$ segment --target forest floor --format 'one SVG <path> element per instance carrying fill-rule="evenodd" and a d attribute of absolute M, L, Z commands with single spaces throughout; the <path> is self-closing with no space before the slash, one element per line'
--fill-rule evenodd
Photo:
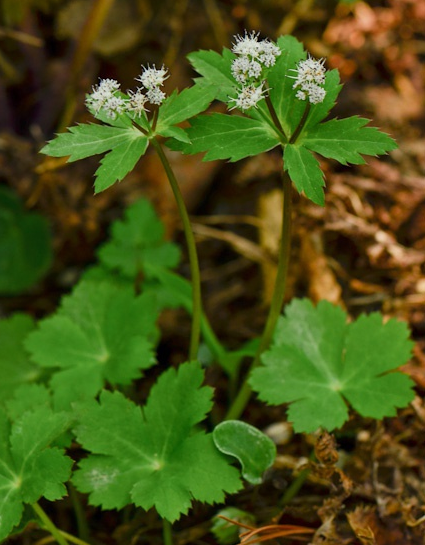
<path fill-rule="evenodd" d="M 308 461 L 315 437 L 292 435 L 282 408 L 269 408 L 252 399 L 243 418 L 263 429 L 278 425 L 278 458 L 260 488 L 246 489 L 237 498 L 238 506 L 255 515 L 258 526 L 274 523 L 303 525 L 317 530 L 313 544 L 419 545 L 425 542 L 425 160 L 425 0 L 377 0 L 347 4 L 326 0 L 274 0 L 247 2 L 243 0 L 180 0 L 159 2 L 128 0 L 112 2 L 105 20 L 93 42 L 80 39 L 92 16 L 89 0 L 60 2 L 29 2 L 25 13 L 4 12 L 0 33 L 3 78 L 0 82 L 0 181 L 18 193 L 28 208 L 40 212 L 50 220 L 54 235 L 54 264 L 45 279 L 29 293 L 2 299 L 0 311 L 5 317 L 15 311 L 25 311 L 38 318 L 48 315 L 93 260 L 97 246 L 106 239 L 111 221 L 122 216 L 123 209 L 142 195 L 150 199 L 167 227 L 167 236 L 185 245 L 172 195 L 154 155 L 149 154 L 123 182 L 94 197 L 92 184 L 96 158 L 69 164 L 39 156 L 39 149 L 62 127 L 90 120 L 84 106 L 84 94 L 102 77 L 114 77 L 130 88 L 142 64 L 166 65 L 172 75 L 167 81 L 168 88 L 189 86 L 194 75 L 185 56 L 193 50 L 230 48 L 234 35 L 254 28 L 274 40 L 281 34 L 294 34 L 316 58 L 326 57 L 326 68 L 338 68 L 344 85 L 335 110 L 336 116 L 361 115 L 394 138 L 400 147 L 385 158 L 368 157 L 367 164 L 346 168 L 328 160 L 320 160 L 326 176 L 326 206 L 321 208 L 294 193 L 293 238 L 287 297 L 306 296 L 316 302 L 324 298 L 345 308 L 351 316 L 376 310 L 409 322 L 415 346 L 413 359 L 403 368 L 417 384 L 417 398 L 396 417 L 377 422 L 354 415 L 329 447 L 330 457 L 337 449 L 340 465 L 313 469 L 296 495 L 284 507 L 281 497 Z M 262 332 L 273 284 L 281 202 L 280 184 L 281 158 L 273 152 L 236 163 L 200 163 L 200 158 L 169 153 L 193 220 L 199 251 L 205 310 L 220 340 L 233 349 Z M 136 523 L 123 523 L 115 512 L 102 514 L 88 507 L 95 538 L 99 543 L 161 543 L 161 534 L 153 528 L 147 537 L 137 536 Z M 184 313 L 176 310 L 162 316 L 162 350 L 171 363 L 180 362 L 186 349 L 190 320 Z M 216 543 L 208 528 L 211 511 L 198 508 L 175 525 L 175 543 Z M 221 377 L 211 371 L 207 379 L 220 390 Z M 22 535 L 9 543 L 31 543 Z M 67 524 L 67 506 L 58 515 Z M 183 260 L 181 272 L 188 275 L 187 261 Z M 276 543 L 300 543 L 289 538 Z M 282 505 L 278 519 L 275 514 L 277 505 Z M 150 524 L 149 513 L 142 522 Z"/>

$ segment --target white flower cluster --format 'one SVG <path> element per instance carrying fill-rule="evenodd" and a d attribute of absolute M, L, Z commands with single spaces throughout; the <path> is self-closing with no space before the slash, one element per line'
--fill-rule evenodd
<path fill-rule="evenodd" d="M 235 101 L 235 105 L 232 109 L 237 107 L 244 110 L 257 106 L 258 101 L 262 99 L 267 91 L 263 89 L 264 81 L 262 77 L 264 68 L 268 68 L 274 65 L 277 57 L 281 54 L 280 48 L 267 39 L 262 40 L 258 40 L 258 34 L 253 31 L 249 34 L 245 31 L 244 37 L 239 35 L 235 36 L 236 41 L 233 46 L 232 50 L 237 56 L 232 63 L 231 70 L 233 76 L 238 83 L 242 85 L 237 97 L 230 100 Z"/>
<path fill-rule="evenodd" d="M 163 66 L 159 69 L 156 68 L 154 64 L 152 68 L 148 66 L 147 68 L 143 67 L 143 71 L 141 75 L 134 79 L 141 82 L 143 86 L 147 89 L 146 95 L 147 99 L 151 104 L 160 105 L 166 97 L 165 93 L 160 88 L 168 77 L 167 74 L 167 69 Z"/>
<path fill-rule="evenodd" d="M 298 89 L 296 96 L 299 100 L 304 100 L 308 99 L 310 103 L 315 104 L 323 102 L 327 91 L 321 87 L 325 82 L 325 76 L 326 70 L 324 67 L 324 59 L 315 60 L 309 55 L 307 59 L 298 63 L 297 69 L 290 69 L 297 72 L 297 76 L 287 76 L 296 80 L 293 86 L 293 89 Z"/>
<path fill-rule="evenodd" d="M 153 67 L 143 67 L 143 72 L 136 80 L 141 82 L 147 91 L 145 94 L 141 88 L 137 88 L 136 91 L 128 90 L 128 98 L 124 98 L 117 93 L 120 91 L 120 85 L 115 79 L 104 79 L 100 80 L 99 84 L 93 87 L 92 93 L 87 96 L 86 102 L 87 106 L 93 110 L 97 116 L 102 109 L 110 119 L 114 119 L 119 115 L 125 112 L 132 113 L 137 116 L 141 116 L 143 112 L 148 110 L 144 105 L 148 102 L 156 105 L 160 105 L 166 97 L 165 93 L 160 89 L 167 77 L 167 70 L 164 66 L 160 69 L 156 69 L 154 64 Z"/>

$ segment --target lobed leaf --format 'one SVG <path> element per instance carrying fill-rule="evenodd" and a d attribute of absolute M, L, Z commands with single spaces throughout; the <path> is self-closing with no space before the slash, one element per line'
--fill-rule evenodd
<path fill-rule="evenodd" d="M 377 418 L 395 415 L 395 408 L 405 406 L 413 399 L 412 382 L 407 376 L 395 370 L 409 359 L 413 343 L 408 340 L 408 330 L 406 324 L 393 319 L 383 324 L 381 314 L 362 315 L 355 323 L 347 323 L 347 315 L 343 310 L 325 301 L 321 301 L 315 309 L 309 300 L 294 300 L 286 309 L 286 316 L 281 318 L 275 333 L 274 343 L 269 351 L 265 353 L 262 359 L 264 366 L 253 370 L 250 383 L 261 399 L 271 404 L 290 403 L 288 417 L 294 424 L 294 429 L 299 432 L 311 432 L 320 427 L 330 430 L 341 427 L 348 417 L 347 400 L 362 416 Z"/>
<path fill-rule="evenodd" d="M 212 50 L 207 51 L 203 50 L 191 53 L 187 57 L 196 71 L 204 77 L 200 80 L 195 81 L 202 81 L 213 86 L 216 90 L 216 98 L 224 102 L 228 102 L 229 96 L 235 96 L 237 84 L 231 73 L 231 64 L 235 56 L 229 49 L 223 48 L 222 55 Z"/>
<path fill-rule="evenodd" d="M 38 329 L 28 336 L 25 344 L 34 359 L 40 366 L 57 369 L 50 383 L 55 395 L 55 400 L 61 408 L 68 408 L 70 403 L 76 400 L 96 395 L 106 382 L 115 385 L 124 385 L 141 376 L 141 371 L 150 367 L 155 363 L 153 353 L 152 338 L 155 333 L 155 323 L 157 312 L 155 297 L 151 295 L 141 295 L 136 297 L 130 287 L 120 287 L 106 282 L 98 283 L 83 281 L 74 289 L 72 294 L 63 298 L 59 310 L 53 316 L 40 321 Z"/>
<path fill-rule="evenodd" d="M 200 116 L 191 120 L 191 127 L 186 130 L 191 143 L 172 142 L 167 144 L 172 149 L 192 154 L 206 152 L 204 160 L 228 159 L 232 162 L 267 151 L 280 144 L 278 136 L 267 123 L 245 117 L 227 115 L 218 113 L 205 116 Z"/>
<path fill-rule="evenodd" d="M 35 324 L 33 320 L 29 315 L 21 314 L 16 314 L 11 317 L 0 321 L 0 398 L 3 402 L 12 397 L 15 391 L 19 386 L 36 381 L 41 375 L 41 371 L 40 367 L 30 360 L 30 354 L 25 350 L 24 341 L 28 334 L 35 329 Z"/>
<path fill-rule="evenodd" d="M 313 151 L 317 152 L 325 157 L 334 159 L 343 164 L 351 163 L 356 164 L 361 164 L 365 162 L 361 154 L 368 155 L 374 155 L 383 154 L 396 148 L 397 146 L 396 142 L 386 134 L 375 128 L 365 126 L 369 120 L 353 116 L 342 120 L 334 119 L 309 129 L 305 130 L 298 140 L 298 143 Z"/>
<path fill-rule="evenodd" d="M 288 172 L 291 179 L 300 193 L 304 192 L 305 196 L 317 204 L 324 206 L 324 194 L 322 188 L 324 185 L 324 176 L 318 161 L 311 152 L 302 146 L 287 144 L 284 150 L 284 167 Z"/>
<path fill-rule="evenodd" d="M 187 512 L 193 499 L 210 503 L 224 500 L 224 492 L 235 492 L 240 486 L 237 472 L 218 451 L 213 444 L 211 435 L 205 433 L 197 427 L 211 407 L 211 388 L 201 386 L 204 373 L 197 362 L 182 364 L 177 370 L 171 369 L 162 374 L 153 388 L 143 411 L 120 393 L 102 392 L 99 403 L 93 401 L 77 406 L 80 415 L 76 433 L 78 441 L 92 453 L 79 464 L 80 468 L 75 474 L 74 481 L 79 490 L 90 494 L 90 502 L 94 505 L 101 505 L 104 509 L 121 508 L 131 502 L 147 510 L 154 506 L 162 517 L 174 522 L 183 513 Z"/>
<path fill-rule="evenodd" d="M 44 497 L 52 501 L 63 497 L 66 493 L 66 489 L 63 483 L 69 479 L 71 470 L 72 460 L 64 455 L 62 450 L 51 446 L 54 440 L 66 431 L 69 424 L 69 417 L 64 413 L 53 413 L 46 407 L 40 407 L 30 412 L 25 412 L 12 426 L 4 413 L 0 410 L 0 541 L 6 538 L 15 526 L 19 525 L 24 509 L 24 504 L 33 503 Z"/>

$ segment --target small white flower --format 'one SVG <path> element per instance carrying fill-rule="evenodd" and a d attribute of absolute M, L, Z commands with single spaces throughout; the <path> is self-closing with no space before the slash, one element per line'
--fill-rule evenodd
<path fill-rule="evenodd" d="M 148 100 L 147 96 L 142 92 L 139 87 L 135 92 L 131 90 L 128 91 L 129 97 L 130 97 L 127 105 L 127 109 L 134 112 L 136 116 L 141 116 L 143 111 L 147 111 L 145 105 Z"/>
<path fill-rule="evenodd" d="M 262 99 L 267 92 L 267 90 L 263 89 L 264 81 L 257 87 L 254 85 L 249 85 L 242 88 L 236 98 L 230 98 L 230 101 L 234 101 L 235 105 L 230 109 L 238 108 L 242 110 L 247 110 L 253 107 L 257 107 L 257 103 Z"/>
<path fill-rule="evenodd" d="M 111 119 L 115 119 L 118 115 L 123 113 L 126 108 L 127 104 L 123 98 L 111 95 L 106 101 L 102 108 Z"/>
<path fill-rule="evenodd" d="M 261 47 L 260 54 L 258 60 L 267 67 L 273 66 L 276 62 L 276 58 L 281 55 L 281 51 L 279 47 L 266 39 L 259 43 Z"/>
<path fill-rule="evenodd" d="M 296 76 L 286 76 L 296 80 L 293 86 L 293 89 L 297 89 L 296 98 L 303 100 L 308 99 L 310 103 L 315 104 L 323 102 L 327 91 L 321 87 L 325 82 L 325 76 L 326 70 L 324 67 L 324 59 L 315 60 L 309 55 L 307 59 L 298 63 L 297 69 L 289 69 L 298 73 Z"/>
<path fill-rule="evenodd" d="M 86 101 L 87 106 L 95 111 L 96 115 L 100 110 L 104 108 L 106 104 L 110 99 L 114 97 L 114 93 L 119 90 L 120 84 L 116 80 L 107 78 L 105 79 L 101 79 L 98 85 L 92 87 L 93 90 L 92 93 L 87 96 Z"/>
<path fill-rule="evenodd" d="M 166 75 L 168 70 L 162 65 L 161 69 L 157 69 L 154 64 L 151 68 L 148 64 L 148 67 L 142 67 L 143 71 L 141 75 L 134 79 L 141 82 L 144 87 L 149 90 L 157 88 L 163 85 L 165 80 L 170 76 Z"/>
<path fill-rule="evenodd" d="M 258 40 L 259 33 L 252 31 L 249 35 L 245 29 L 245 36 L 235 35 L 236 42 L 233 46 L 232 50 L 235 54 L 245 56 L 249 56 L 253 58 L 259 57 L 260 49 L 260 45 Z"/>
<path fill-rule="evenodd" d="M 246 57 L 237 57 L 232 63 L 231 70 L 235 80 L 242 84 L 247 82 L 248 78 L 258 79 L 261 75 L 262 70 L 262 66 L 258 62 L 254 60 L 250 60 Z"/>
<path fill-rule="evenodd" d="M 158 105 L 162 104 L 162 103 L 166 97 L 166 94 L 157 87 L 154 87 L 150 89 L 149 88 L 146 94 L 148 101 L 152 104 Z"/>

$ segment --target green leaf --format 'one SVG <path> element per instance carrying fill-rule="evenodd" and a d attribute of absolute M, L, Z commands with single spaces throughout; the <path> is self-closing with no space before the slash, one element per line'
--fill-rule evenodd
<path fill-rule="evenodd" d="M 395 416 L 397 407 L 404 407 L 413 399 L 412 382 L 407 376 L 395 370 L 409 359 L 413 343 L 408 340 L 409 331 L 405 323 L 392 319 L 383 324 L 381 314 L 362 315 L 354 323 L 347 323 L 347 315 L 343 310 L 323 300 L 314 308 L 310 300 L 294 300 L 286 309 L 286 316 L 280 318 L 271 349 L 262 358 L 264 366 L 253 370 L 250 383 L 261 399 L 271 404 L 290 403 L 288 417 L 297 432 L 311 432 L 320 427 L 330 430 L 341 427 L 348 418 L 347 400 L 362 416 L 380 419 L 386 416 Z"/>
<path fill-rule="evenodd" d="M 158 218 L 153 206 L 145 199 L 140 199 L 127 208 L 122 221 L 118 220 L 114 221 L 111 228 L 111 240 L 102 245 L 98 252 L 98 256 L 102 264 L 113 270 L 117 270 L 125 276 L 134 279 L 141 272 L 146 273 L 146 265 L 151 264 L 161 268 L 172 268 L 178 265 L 180 257 L 180 251 L 176 244 L 164 241 L 165 228 L 163 224 Z"/>
<path fill-rule="evenodd" d="M 229 96 L 235 96 L 237 84 L 232 75 L 231 70 L 231 64 L 235 56 L 229 49 L 223 48 L 222 55 L 214 51 L 207 51 L 203 50 L 189 54 L 188 58 L 196 71 L 203 76 L 202 80 L 216 88 L 216 98 L 224 102 L 228 102 Z"/>
<path fill-rule="evenodd" d="M 4 539 L 9 535 L 13 528 L 20 523 L 25 503 L 33 503 L 44 497 L 52 501 L 58 499 L 66 495 L 66 489 L 63 483 L 69 480 L 72 460 L 64 455 L 62 450 L 51 446 L 52 442 L 66 430 L 69 424 L 69 417 L 64 413 L 53 413 L 47 407 L 40 407 L 31 412 L 27 412 L 18 419 L 11 427 L 4 414 L 0 411 L 0 540 Z"/>
<path fill-rule="evenodd" d="M 282 52 L 275 64 L 270 70 L 268 74 L 267 80 L 270 91 L 270 98 L 287 137 L 289 138 L 297 126 L 305 109 L 305 103 L 295 98 L 295 93 L 292 88 L 294 81 L 291 77 L 295 74 L 289 70 L 296 68 L 299 61 L 305 59 L 306 55 L 302 45 L 297 39 L 292 36 L 287 35 L 281 37 L 277 40 L 277 44 Z"/>
<path fill-rule="evenodd" d="M 213 437 L 216 447 L 223 453 L 237 458 L 241 464 L 243 477 L 252 484 L 260 484 L 262 481 L 262 475 L 274 462 L 276 455 L 276 447 L 272 440 L 255 427 L 238 420 L 229 420 L 223 422 L 216 426 L 213 432 Z"/>
<path fill-rule="evenodd" d="M 280 144 L 278 137 L 270 126 L 263 122 L 245 117 L 216 114 L 200 116 L 191 120 L 191 128 L 185 129 L 191 141 L 190 145 L 175 141 L 166 144 L 172 149 L 192 154 L 207 152 L 203 160 L 229 159 L 233 162 L 249 156 L 253 156 L 271 149 Z"/>
<path fill-rule="evenodd" d="M 334 119 L 308 130 L 304 131 L 302 135 L 297 142 L 305 147 L 318 153 L 325 157 L 334 159 L 343 164 L 351 163 L 356 164 L 361 164 L 365 162 L 363 158 L 360 154 L 369 155 L 378 155 L 397 148 L 396 142 L 386 134 L 381 132 L 375 128 L 364 126 L 368 123 L 367 119 L 356 117 L 352 117 L 341 120 Z"/>
<path fill-rule="evenodd" d="M 137 130 L 138 137 L 132 139 L 128 139 L 108 153 L 101 161 L 101 166 L 96 170 L 95 193 L 98 193 L 106 189 L 118 181 L 121 181 L 134 167 L 138 161 L 145 153 L 148 146 L 148 139 Z"/>
<path fill-rule="evenodd" d="M 322 206 L 324 205 L 324 196 L 322 188 L 324 185 L 323 173 L 317 160 L 310 151 L 301 146 L 289 144 L 285 146 L 284 155 L 284 167 L 288 172 L 291 179 L 300 193 L 304 192 L 306 197 L 313 201 L 313 202 Z"/>
<path fill-rule="evenodd" d="M 211 503 L 224 501 L 224 492 L 233 493 L 241 487 L 236 471 L 214 445 L 210 434 L 206 434 L 197 427 L 211 407 L 211 388 L 201 386 L 204 373 L 197 362 L 180 365 L 177 371 L 172 368 L 162 374 L 153 388 L 143 411 L 120 393 L 101 392 L 100 403 L 93 401 L 79 406 L 80 424 L 76 430 L 77 440 L 92 454 L 79 463 L 80 469 L 74 474 L 74 482 L 80 491 L 90 493 L 90 503 L 108 509 L 121 508 L 130 503 L 147 510 L 154 506 L 160 515 L 172 522 L 188 511 L 193 500 Z"/>
<path fill-rule="evenodd" d="M 158 119 L 155 133 L 165 136 L 170 136 L 164 132 L 169 132 L 169 127 L 187 120 L 205 110 L 215 97 L 216 91 L 213 85 L 206 86 L 198 84 L 185 89 L 179 93 L 176 91 L 166 99 L 159 109 L 158 114 Z"/>
<path fill-rule="evenodd" d="M 10 318 L 6 319 L 0 321 L 0 398 L 3 402 L 13 396 L 15 390 L 21 385 L 33 382 L 40 378 L 41 372 L 40 368 L 30 360 L 29 355 L 24 346 L 24 340 L 30 332 L 34 330 L 35 324 L 33 320 L 29 315 L 21 314 L 16 314 Z"/>
<path fill-rule="evenodd" d="M 67 132 L 58 134 L 55 139 L 51 141 L 41 149 L 41 153 L 54 157 L 58 157 L 69 156 L 68 162 L 72 162 L 111 150 L 125 143 L 131 142 L 136 139 L 146 140 L 146 138 L 142 133 L 133 127 L 113 127 L 97 124 L 81 124 L 69 128 Z"/>
<path fill-rule="evenodd" d="M 141 370 L 151 367 L 155 362 L 151 337 L 155 335 L 155 322 L 157 315 L 155 298 L 148 295 L 134 296 L 132 289 L 105 283 L 98 283 L 83 281 L 76 287 L 71 295 L 63 298 L 59 310 L 52 316 L 40 321 L 38 329 L 28 336 L 25 344 L 35 361 L 42 367 L 58 368 L 50 383 L 60 408 L 68 408 L 70 403 L 76 400 L 96 395 L 106 382 L 113 385 L 124 385 L 141 376 Z"/>
<path fill-rule="evenodd" d="M 26 211 L 18 197 L 7 188 L 0 188 L 0 293 L 10 295 L 22 293 L 38 282 L 50 266 L 52 259 L 51 236 L 50 228 L 46 219 L 38 213 Z"/>
<path fill-rule="evenodd" d="M 13 396 L 5 402 L 7 413 L 11 421 L 15 421 L 25 413 L 25 412 L 34 410 L 34 408 L 42 406 L 52 408 L 52 398 L 48 389 L 43 384 L 24 384 L 15 390 Z"/>

